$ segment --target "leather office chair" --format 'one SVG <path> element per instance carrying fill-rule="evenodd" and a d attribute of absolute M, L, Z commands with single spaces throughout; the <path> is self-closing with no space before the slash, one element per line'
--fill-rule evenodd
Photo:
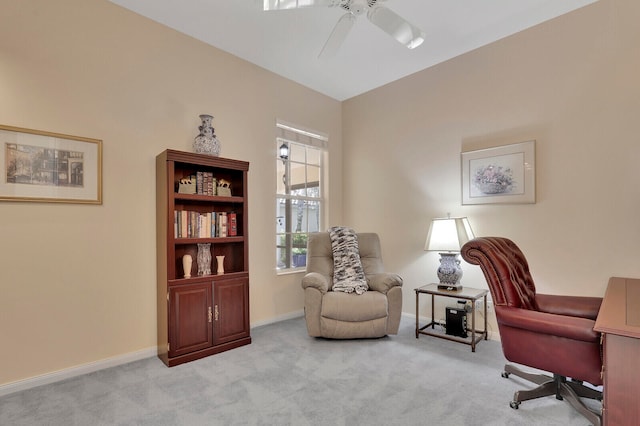
<path fill-rule="evenodd" d="M 525 372 L 512 365 L 506 364 L 502 377 L 508 377 L 512 374 L 538 384 L 537 388 L 515 392 L 510 407 L 517 409 L 522 401 L 552 395 L 560 400 L 564 399 L 596 426 L 601 424 L 601 416 L 587 407 L 580 397 L 602 400 L 602 393 L 581 383 L 584 381 L 597 386 L 602 385 L 601 373 L 602 365 L 600 334 L 593 330 L 602 299 L 593 297 L 566 296 L 537 294 L 527 261 L 520 249 L 510 239 L 495 237 L 480 237 L 467 242 L 461 249 L 462 258 L 472 264 L 480 266 L 487 281 L 494 303 L 504 356 L 509 361 L 552 373 L 553 377 Z"/>
<path fill-rule="evenodd" d="M 307 248 L 307 272 L 301 283 L 305 295 L 304 310 L 308 334 L 313 337 L 321 337 L 337 339 L 376 338 L 391 334 L 397 334 L 400 324 L 402 304 L 402 278 L 396 274 L 384 272 L 379 237 L 374 233 L 357 233 L 359 255 L 369 289 L 362 294 L 333 291 L 334 262 L 333 258 L 332 243 L 328 232 L 309 233 Z"/>

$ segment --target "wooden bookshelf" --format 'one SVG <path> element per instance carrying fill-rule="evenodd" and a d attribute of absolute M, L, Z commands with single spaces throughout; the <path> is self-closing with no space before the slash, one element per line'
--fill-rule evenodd
<path fill-rule="evenodd" d="M 157 268 L 157 341 L 158 357 L 168 366 L 173 366 L 251 343 L 249 319 L 248 222 L 247 184 L 248 162 L 172 150 L 167 150 L 156 156 Z M 219 237 L 214 234 L 201 237 L 185 237 L 178 234 L 175 211 L 189 211 L 204 215 L 209 212 L 226 213 L 236 213 L 237 236 Z M 178 182 L 199 172 L 211 173 L 217 180 L 223 179 L 231 183 L 232 196 L 225 196 L 178 193 Z M 209 243 L 211 247 L 211 274 L 199 275 L 197 262 L 198 244 Z M 193 258 L 191 269 L 185 278 L 182 259 L 187 254 Z M 224 274 L 217 274 L 216 256 L 224 256 Z"/>

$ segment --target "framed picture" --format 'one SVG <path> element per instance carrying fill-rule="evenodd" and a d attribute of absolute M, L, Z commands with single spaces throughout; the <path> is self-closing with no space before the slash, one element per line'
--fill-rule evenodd
<path fill-rule="evenodd" d="M 497 147 L 461 153 L 462 171 L 462 205 L 472 204 L 523 203 L 535 203 L 535 140 L 520 143 Z"/>
<path fill-rule="evenodd" d="M 23 201 L 69 203 L 102 204 L 102 141 L 100 140 L 7 126 L 0 125 L 0 201 Z"/>

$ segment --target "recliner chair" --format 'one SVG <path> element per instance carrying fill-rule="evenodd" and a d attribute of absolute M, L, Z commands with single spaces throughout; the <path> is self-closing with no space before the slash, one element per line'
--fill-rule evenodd
<path fill-rule="evenodd" d="M 552 395 L 561 400 L 565 399 L 594 425 L 601 425 L 601 416 L 587 407 L 580 397 L 602 400 L 602 393 L 592 387 L 584 386 L 583 381 L 597 386 L 602 385 L 601 371 L 602 365 L 600 334 L 593 329 L 602 299 L 595 297 L 549 295 L 537 293 L 526 258 L 516 244 L 507 238 L 491 237 L 480 237 L 467 242 L 461 249 L 462 258 L 469 263 L 480 266 L 486 279 L 493 299 L 504 356 L 509 361 L 552 373 L 553 377 L 525 372 L 512 365 L 505 365 L 503 378 L 513 374 L 537 384 L 537 389 L 516 391 L 510 406 L 516 410 L 522 401 Z"/>
<path fill-rule="evenodd" d="M 349 293 L 332 291 L 334 266 L 332 243 L 328 232 L 309 233 L 307 248 L 307 272 L 301 283 L 305 296 L 304 310 L 308 334 L 313 337 L 321 337 L 337 339 L 376 338 L 391 334 L 397 334 L 399 328 L 402 304 L 402 279 L 396 274 L 384 272 L 379 237 L 374 233 L 358 233 L 357 238 L 360 258 L 369 288 L 364 294 Z"/>

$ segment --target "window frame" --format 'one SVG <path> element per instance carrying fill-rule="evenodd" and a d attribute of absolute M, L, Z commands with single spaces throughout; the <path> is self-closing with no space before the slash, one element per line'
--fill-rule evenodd
<path fill-rule="evenodd" d="M 328 137 L 317 132 L 308 130 L 278 121 L 277 126 L 278 134 L 276 138 L 276 239 L 276 271 L 280 274 L 302 271 L 306 269 L 306 256 L 302 265 L 296 265 L 294 261 L 295 250 L 300 250 L 301 254 L 306 255 L 306 244 L 308 233 L 322 229 L 324 225 L 326 207 L 326 190 L 325 186 L 326 164 Z M 304 206 L 306 215 L 296 221 L 293 217 L 293 206 L 299 203 Z M 289 184 L 292 174 L 292 165 L 299 171 L 304 169 L 304 180 L 300 182 L 299 177 L 293 185 Z M 310 208 L 315 204 L 317 227 L 310 230 L 309 221 L 312 217 L 310 215 Z M 304 162 L 297 158 L 292 158 L 292 153 L 294 146 L 298 150 L 304 148 Z M 281 158 L 279 148 L 283 143 L 287 145 L 289 155 L 285 158 Z M 295 194 L 295 190 L 314 190 L 318 192 L 314 194 Z M 317 179 L 311 180 L 309 169 L 317 167 Z M 315 162 L 309 159 L 311 150 L 317 150 Z M 301 220 L 305 225 L 303 229 L 293 228 L 296 223 L 300 224 Z M 281 214 L 284 202 L 284 216 Z"/>

